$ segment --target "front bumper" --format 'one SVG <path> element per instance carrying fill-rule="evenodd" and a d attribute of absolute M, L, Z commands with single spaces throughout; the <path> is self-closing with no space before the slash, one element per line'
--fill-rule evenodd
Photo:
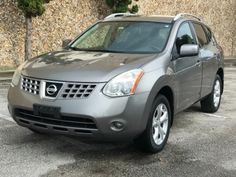
<path fill-rule="evenodd" d="M 46 99 L 42 99 L 37 95 L 30 94 L 20 89 L 20 86 L 11 86 L 8 93 L 9 111 L 16 122 L 22 126 L 50 133 L 56 133 L 70 135 L 74 135 L 88 138 L 89 137 L 98 140 L 106 140 L 110 141 L 123 140 L 131 140 L 140 134 L 145 130 L 147 118 L 144 114 L 145 107 L 148 96 L 147 92 L 138 94 L 128 97 L 111 98 L 103 95 L 101 91 L 104 86 L 104 83 L 100 83 L 91 95 L 85 99 L 58 99 L 52 100 Z M 34 104 L 55 107 L 60 107 L 60 112 L 62 119 L 56 120 L 46 116 L 41 117 L 34 115 L 33 108 Z M 115 131 L 111 129 L 111 122 L 118 121 L 124 123 L 124 129 L 121 131 Z M 69 118 L 69 124 L 67 118 Z"/>

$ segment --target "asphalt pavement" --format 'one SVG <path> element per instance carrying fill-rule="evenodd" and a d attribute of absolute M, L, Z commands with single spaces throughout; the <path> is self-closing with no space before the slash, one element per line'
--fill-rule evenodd
<path fill-rule="evenodd" d="M 201 113 L 199 103 L 193 106 L 187 110 L 178 114 L 175 118 L 174 122 L 167 145 L 163 151 L 158 154 L 152 155 L 143 153 L 136 149 L 132 143 L 122 143 L 116 144 L 83 142 L 78 139 L 79 138 L 53 135 L 43 135 L 35 134 L 25 128 L 17 126 L 10 117 L 7 110 L 7 89 L 10 83 L 6 82 L 0 82 L 0 177 L 36 177 L 40 176 L 49 177 L 82 177 L 93 176 L 104 177 L 106 176 L 119 177 L 133 176 L 140 177 L 146 176 L 151 177 L 230 177 L 236 177 L 236 96 L 235 92 L 236 84 L 236 68 L 227 68 L 225 75 L 225 89 L 220 110 L 214 114 Z"/>

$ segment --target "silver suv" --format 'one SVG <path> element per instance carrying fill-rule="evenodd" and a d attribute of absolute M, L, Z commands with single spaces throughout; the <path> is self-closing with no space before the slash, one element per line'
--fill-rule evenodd
<path fill-rule="evenodd" d="M 198 18 L 189 14 L 179 14 L 175 17 L 169 16 L 143 16 L 127 14 L 113 14 L 95 24 L 60 50 L 44 54 L 22 64 L 15 72 L 8 95 L 9 105 L 9 110 L 14 120 L 20 125 L 38 133 L 58 133 L 77 136 L 99 140 L 119 141 L 132 140 L 143 149 L 153 153 L 161 151 L 166 144 L 175 114 L 189 107 L 200 100 L 202 111 L 210 113 L 216 112 L 220 105 L 224 82 L 223 53 L 209 27 Z"/>

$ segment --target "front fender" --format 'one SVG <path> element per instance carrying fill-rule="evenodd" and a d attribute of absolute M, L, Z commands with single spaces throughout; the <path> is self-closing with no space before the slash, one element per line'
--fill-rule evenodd
<path fill-rule="evenodd" d="M 173 86 L 172 86 L 174 82 L 173 81 L 173 77 L 170 75 L 163 75 L 155 81 L 153 85 L 150 89 L 149 95 L 146 103 L 143 115 L 143 120 L 142 129 L 145 130 L 150 116 L 154 101 L 162 89 L 162 88 L 169 87 L 171 90 L 173 94 L 173 102 L 171 106 L 173 108 L 172 115 L 172 119 L 175 112 L 175 105 L 176 101 L 175 100 L 175 96 Z"/>

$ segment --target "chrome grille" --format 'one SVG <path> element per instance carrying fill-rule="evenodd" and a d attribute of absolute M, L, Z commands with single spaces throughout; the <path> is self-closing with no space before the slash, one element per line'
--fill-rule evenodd
<path fill-rule="evenodd" d="M 66 83 L 63 88 L 63 90 L 60 97 L 64 99 L 68 99 L 81 98 L 85 98 L 89 97 L 91 93 L 92 93 L 96 86 L 95 84 L 76 83 Z"/>
<path fill-rule="evenodd" d="M 64 82 L 60 82 L 63 84 L 58 94 L 58 99 L 80 99 L 89 97 L 96 87 L 97 85 L 93 83 L 78 83 Z M 40 88 L 40 85 L 42 81 L 42 85 L 47 85 L 47 83 L 53 84 L 54 82 L 54 81 L 45 81 L 33 78 L 22 76 L 21 79 L 21 89 L 25 91 L 26 92 L 36 95 L 39 95 L 40 93 L 40 89 L 43 89 L 45 93 L 45 89 L 47 88 Z M 55 83 L 59 83 L 57 82 L 55 82 Z"/>
<path fill-rule="evenodd" d="M 39 95 L 40 87 L 40 80 L 29 78 L 23 76 L 21 79 L 21 89 L 25 91 L 26 92 L 28 92 L 35 95 Z"/>

